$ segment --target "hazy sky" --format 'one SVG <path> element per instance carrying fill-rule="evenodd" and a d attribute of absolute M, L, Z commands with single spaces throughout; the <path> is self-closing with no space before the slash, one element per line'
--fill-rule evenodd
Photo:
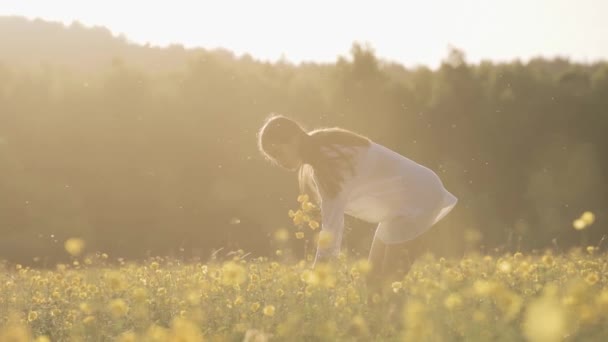
<path fill-rule="evenodd" d="M 0 0 L 0 15 L 20 15 L 70 23 L 76 19 L 87 26 L 96 25 L 105 26 L 115 33 L 122 33 L 132 41 L 164 46 L 170 43 L 180 43 L 188 47 L 197 46 L 208 48 L 223 47 L 233 51 L 239 55 L 246 52 L 257 58 L 274 61 L 284 54 L 287 59 L 296 62 L 304 60 L 335 61 L 337 55 L 347 55 L 353 41 L 369 42 L 379 56 L 409 65 L 424 64 L 435 67 L 446 54 L 449 45 L 464 49 L 470 62 L 476 62 L 481 59 L 508 60 L 519 58 L 525 60 L 535 56 L 562 56 L 581 61 L 608 59 L 608 0 L 492 0 L 359 1 L 306 0 L 302 1 L 238 0 L 195 1 L 177 0 L 168 1 L 100 0 Z"/>

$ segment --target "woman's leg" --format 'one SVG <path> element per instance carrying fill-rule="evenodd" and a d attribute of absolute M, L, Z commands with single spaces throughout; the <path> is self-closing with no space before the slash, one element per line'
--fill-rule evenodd
<path fill-rule="evenodd" d="M 368 285 L 370 288 L 377 289 L 381 287 L 381 283 L 383 280 L 383 272 L 386 250 L 386 246 L 376 235 L 372 242 L 371 246 L 368 260 L 372 267 L 371 271 L 368 277 Z"/>
<path fill-rule="evenodd" d="M 370 251 L 369 260 L 372 266 L 372 270 L 367 278 L 368 298 L 368 303 L 373 303 L 373 296 L 376 294 L 381 294 L 390 290 L 390 284 L 395 281 L 402 281 L 409 271 L 413 263 L 420 253 L 420 249 L 414 241 L 408 241 L 403 243 L 393 244 L 386 244 L 377 237 L 374 237 Z"/>
<path fill-rule="evenodd" d="M 418 215 L 408 215 L 398 216 L 386 221 L 380 222 L 376 231 L 372 245 L 372 253 L 376 244 L 382 246 L 382 248 L 376 248 L 383 251 L 384 257 L 383 262 L 375 261 L 376 265 L 382 265 L 379 271 L 386 281 L 394 281 L 401 280 L 409 271 L 416 258 L 418 258 L 424 251 L 424 246 L 417 237 L 429 229 L 435 216 L 433 212 L 429 211 Z M 380 258 L 380 252 L 374 252 L 373 259 Z M 403 242 L 393 243 L 390 241 L 405 241 Z M 370 251 L 370 262 L 372 258 L 372 254 Z"/>
<path fill-rule="evenodd" d="M 372 270 L 368 280 L 368 285 L 374 289 L 378 289 L 390 281 L 395 281 L 407 274 L 412 264 L 418 253 L 415 248 L 415 244 L 410 241 L 404 243 L 392 244 L 385 244 L 382 240 L 375 236 L 372 243 L 369 256 L 369 261 L 372 266 Z"/>
<path fill-rule="evenodd" d="M 395 281 L 404 277 L 409 271 L 414 262 L 423 252 L 420 244 L 416 240 L 412 240 L 401 243 L 390 244 L 386 244 L 376 237 L 375 237 L 372 243 L 369 256 L 369 261 L 372 266 L 370 281 L 377 282 Z"/>

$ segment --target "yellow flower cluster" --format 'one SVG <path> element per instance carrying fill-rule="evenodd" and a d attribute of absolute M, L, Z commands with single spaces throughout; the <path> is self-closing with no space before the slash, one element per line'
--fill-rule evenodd
<path fill-rule="evenodd" d="M 585 211 L 580 217 L 573 221 L 573 227 L 577 230 L 582 230 L 591 225 L 595 222 L 595 216 L 593 212 L 589 211 Z"/>
<path fill-rule="evenodd" d="M 264 257 L 244 259 L 245 251 L 235 251 L 229 261 L 187 262 L 157 257 L 141 263 L 109 264 L 109 256 L 91 255 L 89 263 L 67 264 L 52 270 L 33 269 L 25 266 L 0 262 L 0 341 L 51 341 L 74 340 L 157 341 L 245 340 L 259 338 L 282 340 L 373 340 L 438 341 L 461 340 L 486 341 L 499 340 L 557 341 L 563 339 L 584 340 L 591 335 L 595 341 L 606 339 L 608 318 L 608 254 L 594 246 L 559 254 L 548 251 L 539 255 L 522 253 L 495 255 L 470 254 L 460 259 L 437 259 L 431 255 L 420 258 L 406 276 L 390 280 L 378 291 L 369 291 L 366 277 L 373 267 L 367 261 L 344 254 L 334 263 L 320 263 L 312 270 L 304 260 L 276 262 Z"/>
<path fill-rule="evenodd" d="M 85 244 L 84 240 L 77 238 L 71 238 L 67 240 L 66 240 L 64 244 L 64 247 L 66 251 L 70 254 L 74 256 L 78 256 L 79 255 L 83 252 L 85 245 Z"/>
<path fill-rule="evenodd" d="M 297 200 L 300 204 L 300 208 L 296 210 L 291 209 L 288 211 L 288 215 L 293 221 L 294 225 L 300 228 L 306 223 L 308 227 L 312 230 L 316 230 L 320 227 L 319 220 L 319 214 L 320 212 L 317 206 L 311 202 L 307 194 L 302 194 L 297 197 Z M 304 232 L 297 232 L 295 236 L 299 239 L 304 238 Z"/>

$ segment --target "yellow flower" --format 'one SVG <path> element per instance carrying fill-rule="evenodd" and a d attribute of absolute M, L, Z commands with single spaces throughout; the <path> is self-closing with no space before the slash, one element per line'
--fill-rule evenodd
<path fill-rule="evenodd" d="M 288 216 L 291 218 L 292 218 L 296 215 L 295 214 L 294 210 L 290 209 L 288 212 Z"/>
<path fill-rule="evenodd" d="M 313 203 L 309 202 L 303 202 L 301 205 L 301 207 L 304 212 L 308 212 L 315 208 L 316 207 Z"/>
<path fill-rule="evenodd" d="M 302 281 L 310 285 L 316 285 L 319 283 L 319 279 L 316 274 L 313 271 L 309 270 L 304 270 L 301 275 L 300 278 Z"/>
<path fill-rule="evenodd" d="M 509 273 L 511 270 L 511 264 L 507 261 L 502 261 L 498 263 L 498 270 L 504 273 Z"/>
<path fill-rule="evenodd" d="M 313 230 L 315 230 L 319 228 L 319 224 L 318 222 L 314 220 L 310 220 L 308 223 L 309 227 Z"/>
<path fill-rule="evenodd" d="M 392 289 L 394 293 L 398 293 L 403 287 L 403 286 L 402 282 L 393 282 L 391 285 Z"/>
<path fill-rule="evenodd" d="M 320 263 L 315 267 L 314 274 L 315 274 L 319 284 L 325 287 L 329 288 L 333 288 L 336 282 L 335 273 L 331 265 L 326 263 Z"/>
<path fill-rule="evenodd" d="M 587 211 L 583 213 L 580 218 L 586 225 L 591 225 L 593 224 L 595 220 L 595 216 L 593 212 Z"/>
<path fill-rule="evenodd" d="M 304 237 L 304 233 L 302 232 L 296 232 L 295 235 L 297 239 L 303 239 Z"/>
<path fill-rule="evenodd" d="M 269 316 L 270 317 L 274 316 L 275 312 L 275 307 L 272 305 L 268 305 L 264 307 L 263 312 L 265 316 Z"/>
<path fill-rule="evenodd" d="M 30 311 L 27 318 L 29 322 L 32 322 L 38 319 L 38 313 L 35 311 Z"/>
<path fill-rule="evenodd" d="M 310 201 L 309 200 L 309 196 L 306 194 L 302 194 L 297 197 L 297 201 L 301 203 L 306 202 Z"/>
<path fill-rule="evenodd" d="M 444 302 L 444 306 L 449 310 L 457 309 L 458 308 L 462 306 L 462 299 L 459 294 L 452 293 L 445 298 Z"/>
<path fill-rule="evenodd" d="M 259 309 L 261 305 L 259 304 L 261 303 L 255 302 L 250 305 L 250 310 L 253 312 L 257 312 Z"/>
<path fill-rule="evenodd" d="M 581 230 L 585 229 L 587 225 L 585 221 L 581 219 L 577 219 L 573 221 L 573 227 L 577 230 Z"/>
<path fill-rule="evenodd" d="M 593 285 L 597 283 L 599 281 L 599 277 L 597 273 L 593 272 L 594 273 L 590 273 L 585 277 L 585 281 L 590 285 Z"/>
<path fill-rule="evenodd" d="M 294 215 L 293 222 L 295 225 L 299 225 L 303 223 L 304 222 L 303 215 L 296 215 L 295 217 Z"/>
<path fill-rule="evenodd" d="M 356 269 L 362 274 L 366 274 L 370 272 L 372 267 L 372 264 L 366 259 L 359 259 L 355 264 Z"/>
<path fill-rule="evenodd" d="M 251 274 L 249 278 L 250 278 L 250 282 L 255 283 L 260 281 L 260 279 L 259 275 L 255 274 Z"/>
<path fill-rule="evenodd" d="M 231 261 L 224 264 L 222 268 L 223 272 L 222 282 L 226 285 L 239 285 L 246 281 L 246 271 L 244 267 L 232 261 Z"/>
<path fill-rule="evenodd" d="M 274 239 L 279 242 L 284 242 L 288 240 L 289 238 L 289 233 L 287 229 L 281 228 L 283 229 L 278 229 L 274 234 Z"/>
<path fill-rule="evenodd" d="M 109 302 L 108 306 L 110 313 L 115 317 L 121 317 L 127 314 L 128 308 L 127 304 L 121 299 L 115 299 Z"/>
<path fill-rule="evenodd" d="M 513 256 L 513 257 L 515 260 L 519 260 L 523 258 L 523 254 L 520 252 L 516 252 Z"/>
<path fill-rule="evenodd" d="M 553 266 L 554 262 L 554 260 L 553 256 L 547 254 L 542 257 L 542 262 L 548 266 Z"/>
<path fill-rule="evenodd" d="M 551 341 L 560 341 L 564 338 L 566 319 L 565 314 L 560 305 L 552 296 L 546 296 L 531 303 L 526 311 L 523 326 L 524 335 L 532 342 Z"/>
<path fill-rule="evenodd" d="M 71 238 L 67 240 L 66 240 L 64 244 L 64 247 L 66 251 L 70 254 L 74 256 L 77 256 L 81 254 L 85 246 L 84 240 L 77 238 Z"/>

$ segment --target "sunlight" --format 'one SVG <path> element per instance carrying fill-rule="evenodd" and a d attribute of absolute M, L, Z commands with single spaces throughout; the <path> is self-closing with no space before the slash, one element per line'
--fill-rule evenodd
<path fill-rule="evenodd" d="M 450 45 L 465 49 L 469 60 L 476 61 L 483 59 L 508 60 L 516 58 L 529 58 L 541 55 L 563 55 L 586 60 L 608 55 L 608 45 L 604 39 L 608 34 L 608 27 L 599 13 L 608 13 L 608 2 L 597 0 L 585 0 L 577 2 L 548 0 L 533 2 L 520 0 L 487 2 L 472 0 L 457 2 L 444 0 L 424 1 L 330 2 L 314 0 L 304 2 L 268 1 L 199 1 L 147 2 L 143 8 L 140 3 L 115 0 L 78 2 L 61 0 L 51 2 L 30 0 L 22 1 L 10 0 L 0 4 L 0 15 L 21 15 L 61 21 L 68 24 L 77 19 L 86 25 L 106 26 L 116 34 L 122 33 L 135 42 L 165 46 L 172 43 L 179 43 L 187 47 L 226 48 L 238 54 L 248 53 L 264 60 L 276 61 L 282 57 L 297 62 L 308 60 L 331 62 L 339 55 L 345 55 L 353 41 L 369 41 L 380 56 L 408 65 L 423 64 L 433 66 L 438 65 Z"/>
<path fill-rule="evenodd" d="M 577 0 L 286 1 L 145 1 L 1 0 L 0 5 L 0 341 L 185 341 L 567 341 L 608 340 L 608 115 L 608 24 L 608 1 Z"/>

